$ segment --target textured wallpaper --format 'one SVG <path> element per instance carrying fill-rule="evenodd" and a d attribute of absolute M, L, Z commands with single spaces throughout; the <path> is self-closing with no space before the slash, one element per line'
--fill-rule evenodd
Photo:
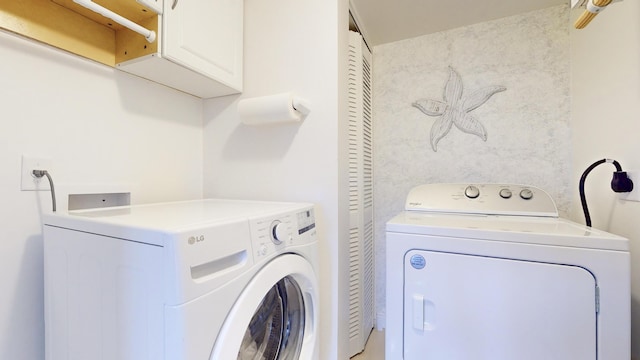
<path fill-rule="evenodd" d="M 412 187 L 425 183 L 451 182 L 472 183 L 514 183 L 534 185 L 546 190 L 555 200 L 561 215 L 567 214 L 572 191 L 571 176 L 570 92 L 569 6 L 563 5 L 542 10 L 379 46 L 373 49 L 374 170 L 376 238 L 376 295 L 378 312 L 384 311 L 385 259 L 384 227 L 388 220 L 403 209 L 405 197 Z"/>

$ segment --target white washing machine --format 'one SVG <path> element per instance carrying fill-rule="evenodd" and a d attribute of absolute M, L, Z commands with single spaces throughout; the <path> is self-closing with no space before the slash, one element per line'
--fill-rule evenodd
<path fill-rule="evenodd" d="M 141 360 L 318 359 L 318 310 L 317 247 L 314 211 L 311 204 L 260 202 L 232 200 L 202 200 L 89 210 L 50 215 L 45 218 L 44 235 L 45 285 L 45 331 L 47 360 L 85 360 L 90 359 Z"/>
<path fill-rule="evenodd" d="M 590 360 L 630 360 L 630 259 L 627 239 L 559 218 L 553 200 L 542 190 L 529 186 L 489 184 L 481 185 L 447 184 L 429 184 L 413 188 L 406 199 L 406 209 L 386 224 L 386 359 L 490 360 Z"/>

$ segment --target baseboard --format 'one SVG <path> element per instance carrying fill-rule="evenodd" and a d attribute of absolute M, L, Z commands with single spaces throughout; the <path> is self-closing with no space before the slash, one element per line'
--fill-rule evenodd
<path fill-rule="evenodd" d="M 377 331 L 381 331 L 385 329 L 386 325 L 385 318 L 386 320 L 386 315 L 384 311 L 383 311 L 376 313 L 376 322 L 375 320 L 376 329 Z"/>

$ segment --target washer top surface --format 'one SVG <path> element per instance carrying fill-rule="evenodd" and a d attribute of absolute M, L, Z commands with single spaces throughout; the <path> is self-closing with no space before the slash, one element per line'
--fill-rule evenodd
<path fill-rule="evenodd" d="M 45 216 L 44 224 L 62 227 L 70 227 L 80 230 L 92 231 L 96 225 L 105 226 L 129 227 L 139 229 L 148 229 L 170 233 L 180 232 L 189 229 L 205 227 L 225 223 L 260 217 L 278 215 L 286 212 L 299 210 L 313 205 L 311 204 L 239 200 L 219 199 L 206 199 L 200 200 L 162 203 L 71 211 L 64 213 L 49 214 Z"/>
<path fill-rule="evenodd" d="M 412 189 L 407 198 L 405 210 L 388 222 L 386 226 L 387 232 L 439 236 L 445 238 L 460 238 L 586 248 L 628 251 L 629 247 L 627 239 L 563 219 L 558 217 L 554 202 L 546 192 L 532 186 L 496 184 L 473 185 L 457 184 L 425 184 Z"/>

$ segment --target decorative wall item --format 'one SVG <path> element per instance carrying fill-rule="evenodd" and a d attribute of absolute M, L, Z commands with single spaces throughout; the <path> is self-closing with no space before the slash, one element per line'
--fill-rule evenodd
<path fill-rule="evenodd" d="M 439 117 L 431 128 L 430 142 L 434 152 L 437 151 L 437 142 L 448 134 L 453 124 L 463 132 L 479 136 L 482 140 L 486 141 L 487 137 L 487 132 L 481 122 L 468 113 L 484 104 L 492 95 L 498 92 L 505 91 L 507 87 L 499 86 L 490 86 L 471 92 L 467 95 L 463 94 L 463 84 L 460 75 L 451 67 L 449 67 L 450 75 L 444 89 L 444 101 L 429 99 L 419 99 L 411 105 L 421 110 L 426 115 Z"/>

